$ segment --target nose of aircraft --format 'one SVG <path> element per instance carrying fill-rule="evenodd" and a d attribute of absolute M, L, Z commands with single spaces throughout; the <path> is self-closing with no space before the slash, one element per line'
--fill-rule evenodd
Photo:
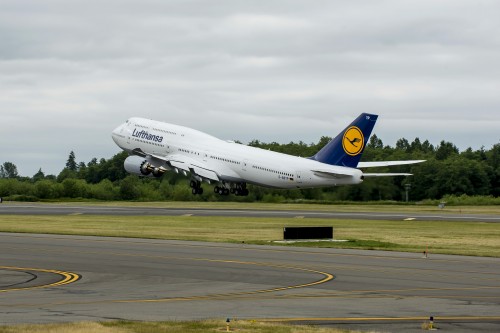
<path fill-rule="evenodd" d="M 121 124 L 112 131 L 112 134 L 118 134 L 121 130 L 123 128 L 123 124 Z"/>
<path fill-rule="evenodd" d="M 122 124 L 116 128 L 112 131 L 112 139 L 113 139 L 115 143 L 119 145 L 119 138 L 125 136 L 121 133 L 123 132 L 124 124 Z"/>

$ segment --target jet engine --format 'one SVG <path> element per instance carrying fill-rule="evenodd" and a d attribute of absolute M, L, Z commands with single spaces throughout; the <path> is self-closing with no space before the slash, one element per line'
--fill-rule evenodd
<path fill-rule="evenodd" d="M 141 176 L 148 176 L 161 177 L 168 169 L 163 166 L 156 166 L 151 162 L 147 159 L 139 156 L 130 156 L 125 159 L 124 163 L 124 167 L 127 172 L 133 174 Z"/>

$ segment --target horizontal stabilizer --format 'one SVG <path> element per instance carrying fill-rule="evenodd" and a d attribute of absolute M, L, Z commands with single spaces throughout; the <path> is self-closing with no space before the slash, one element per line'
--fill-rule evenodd
<path fill-rule="evenodd" d="M 406 173 L 363 173 L 363 176 L 366 177 L 378 177 L 395 176 L 411 176 L 414 174 Z"/>
<path fill-rule="evenodd" d="M 340 178 L 348 178 L 353 176 L 352 174 L 348 173 L 342 173 L 334 172 L 327 170 L 312 170 L 316 176 L 322 177 L 325 178 L 339 179 Z"/>
<path fill-rule="evenodd" d="M 425 160 L 405 160 L 401 161 L 387 161 L 367 162 L 359 162 L 357 166 L 359 168 L 380 167 L 390 166 L 403 165 L 413 164 L 425 162 Z"/>

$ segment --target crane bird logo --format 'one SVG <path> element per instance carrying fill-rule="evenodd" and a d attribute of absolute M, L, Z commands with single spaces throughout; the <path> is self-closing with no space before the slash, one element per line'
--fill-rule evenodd
<path fill-rule="evenodd" d="M 351 126 L 345 131 L 342 142 L 343 148 L 346 153 L 351 156 L 355 156 L 359 154 L 363 150 L 364 146 L 364 137 L 362 132 L 359 128 L 355 126 Z"/>

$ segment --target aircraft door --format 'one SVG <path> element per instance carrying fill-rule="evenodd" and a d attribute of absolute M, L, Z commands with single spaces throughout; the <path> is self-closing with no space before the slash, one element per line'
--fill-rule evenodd
<path fill-rule="evenodd" d="M 243 171 L 247 171 L 247 169 L 248 159 L 244 159 L 242 165 L 242 169 Z"/>
<path fill-rule="evenodd" d="M 126 127 L 125 131 L 123 132 L 126 132 L 121 134 L 125 134 L 125 135 L 127 139 L 127 144 L 130 144 L 131 142 L 131 132 L 130 128 L 132 128 L 133 124 L 131 122 L 127 122 L 127 124 L 123 126 Z M 122 129 L 123 131 L 123 128 Z"/>
<path fill-rule="evenodd" d="M 131 139 L 131 135 L 129 129 L 128 130 L 128 125 L 129 124 L 125 125 L 121 128 L 120 133 L 126 137 L 127 144 L 130 144 Z"/>
<path fill-rule="evenodd" d="M 301 184 L 302 182 L 302 172 L 300 171 L 296 171 L 296 180 L 298 184 Z"/>

